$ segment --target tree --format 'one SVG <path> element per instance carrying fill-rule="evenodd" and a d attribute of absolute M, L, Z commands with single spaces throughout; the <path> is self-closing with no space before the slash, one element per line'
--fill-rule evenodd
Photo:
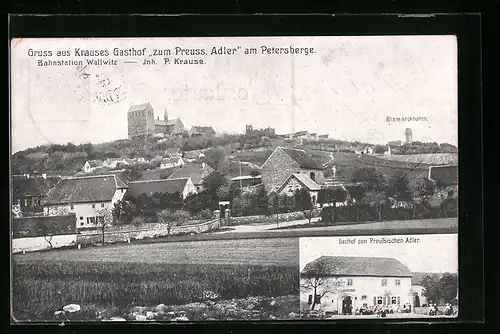
<path fill-rule="evenodd" d="M 41 221 L 38 221 L 36 225 L 36 229 L 38 234 L 44 237 L 45 241 L 49 244 L 49 248 L 53 248 L 52 241 L 53 237 L 56 232 L 55 228 L 52 224 L 48 223 L 46 224 Z"/>
<path fill-rule="evenodd" d="M 269 213 L 271 214 L 275 214 L 276 216 L 276 220 L 277 228 L 279 228 L 279 215 L 280 211 L 279 202 L 279 197 L 277 193 L 278 192 L 273 191 L 268 194 L 267 199 L 268 197 L 268 203 Z"/>
<path fill-rule="evenodd" d="M 268 196 L 266 191 L 264 187 L 260 186 L 261 187 L 258 187 L 254 194 L 254 201 L 255 214 L 260 215 L 266 215 L 269 213 L 268 202 Z"/>
<path fill-rule="evenodd" d="M 442 297 L 444 298 L 445 302 L 449 302 L 453 300 L 457 295 L 458 289 L 458 276 L 455 272 L 455 274 L 450 273 L 446 272 L 448 273 L 443 273 L 439 281 L 439 289 Z"/>
<path fill-rule="evenodd" d="M 366 190 L 369 191 L 375 190 L 380 191 L 386 190 L 387 184 L 383 175 L 377 172 L 375 168 L 362 168 L 360 169 L 356 169 L 352 176 L 351 180 L 355 183 L 361 183 Z"/>
<path fill-rule="evenodd" d="M 173 214 L 173 212 L 167 209 L 165 209 L 158 213 L 158 220 L 162 223 L 167 225 L 167 238 L 170 234 L 170 232 L 172 227 L 177 225 L 178 223 L 176 220 L 177 217 Z"/>
<path fill-rule="evenodd" d="M 442 295 L 440 283 L 440 275 L 433 273 L 431 274 L 427 274 L 422 277 L 422 282 L 423 292 L 422 292 L 429 302 L 433 302 L 437 304 L 437 303 Z"/>
<path fill-rule="evenodd" d="M 213 199 L 217 200 L 216 197 L 218 192 L 221 187 L 227 184 L 227 178 L 219 172 L 218 171 L 214 171 L 205 177 L 202 181 L 203 188 L 204 188 L 206 192 L 214 196 L 215 198 Z"/>
<path fill-rule="evenodd" d="M 388 197 L 391 197 L 399 201 L 411 201 L 411 194 L 409 190 L 409 184 L 408 173 L 400 171 L 398 171 L 390 177 L 387 186 L 387 193 Z"/>
<path fill-rule="evenodd" d="M 226 153 L 224 149 L 220 147 L 214 147 L 209 149 L 204 152 L 205 158 L 205 162 L 216 170 L 222 173 L 224 171 L 225 165 L 228 162 L 227 159 Z"/>
<path fill-rule="evenodd" d="M 312 301 L 311 310 L 314 310 L 315 306 L 319 303 L 321 299 L 325 294 L 330 292 L 332 293 L 345 284 L 343 279 L 336 279 L 330 276 L 327 264 L 327 262 L 320 259 L 308 264 L 301 275 L 301 281 L 300 288 L 305 292 L 313 291 L 313 299 Z"/>
<path fill-rule="evenodd" d="M 98 221 L 97 223 L 101 230 L 102 236 L 102 243 L 104 246 L 105 242 L 105 232 L 106 226 L 110 225 L 113 221 L 113 217 L 112 210 L 111 210 L 104 208 L 103 209 L 97 210 L 98 217 Z"/>
<path fill-rule="evenodd" d="M 346 201 L 348 193 L 341 187 L 336 187 L 331 190 L 331 202 L 333 203 L 332 214 L 332 222 L 336 221 L 335 220 L 335 212 L 337 203 L 342 203 Z"/>
<path fill-rule="evenodd" d="M 354 186 L 349 188 L 349 194 L 352 201 L 354 199 L 357 212 L 356 215 L 356 222 L 359 222 L 359 217 L 360 205 L 364 197 L 366 190 L 363 186 L 357 185 Z"/>
<path fill-rule="evenodd" d="M 294 193 L 295 203 L 296 209 L 303 212 L 304 215 L 310 224 L 313 215 L 312 213 L 313 209 L 313 205 L 309 191 L 305 188 L 300 188 Z"/>
<path fill-rule="evenodd" d="M 378 221 L 382 221 L 382 206 L 387 203 L 387 197 L 386 193 L 382 191 L 373 190 L 365 193 L 363 200 L 364 203 L 369 206 L 376 209 L 378 216 Z"/>
<path fill-rule="evenodd" d="M 435 191 L 435 183 L 431 180 L 427 178 L 411 178 L 408 183 L 408 191 L 411 197 L 413 204 L 413 209 L 412 216 L 415 220 L 416 210 L 416 204 L 422 204 L 427 201 L 429 197 L 433 195 Z"/>
<path fill-rule="evenodd" d="M 139 170 L 138 166 L 127 166 L 127 167 L 123 173 L 122 174 L 123 179 L 128 182 L 135 181 L 139 180 L 142 176 L 142 172 L 140 171 Z"/>

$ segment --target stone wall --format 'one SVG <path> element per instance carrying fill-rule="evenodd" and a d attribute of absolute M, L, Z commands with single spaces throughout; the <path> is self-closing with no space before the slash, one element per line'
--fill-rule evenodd
<path fill-rule="evenodd" d="M 249 216 L 235 217 L 231 217 L 230 220 L 229 225 L 241 225 L 264 224 L 272 224 L 276 223 L 276 214 L 267 216 L 263 215 Z M 278 221 L 281 222 L 300 220 L 306 219 L 304 216 L 303 212 L 291 212 L 289 213 L 280 213 L 278 216 Z M 313 217 L 319 217 L 321 210 L 319 209 L 314 209 L 313 213 Z"/>
<path fill-rule="evenodd" d="M 143 228 L 122 230 L 117 230 L 105 232 L 105 243 L 127 242 L 129 240 L 138 240 L 152 238 L 165 237 L 168 235 L 172 236 L 176 235 L 197 234 L 208 232 L 218 228 L 219 226 L 219 220 L 217 219 L 208 222 L 197 224 L 178 226 L 172 227 L 169 234 L 168 225 L 164 224 L 156 224 L 155 228 L 149 225 L 147 229 Z M 93 232 L 91 233 L 83 233 L 78 235 L 78 243 L 84 245 L 88 245 L 102 243 L 102 233 L 98 232 Z"/>
<path fill-rule="evenodd" d="M 76 234 L 76 218 L 75 214 L 67 214 L 69 215 L 49 216 L 38 216 L 14 218 L 12 224 L 12 236 L 14 239 L 19 238 L 25 238 L 42 237 L 45 235 L 67 235 Z"/>
<path fill-rule="evenodd" d="M 44 237 L 34 237 L 20 238 L 12 239 L 12 252 L 15 253 L 34 251 L 46 250 L 47 249 L 65 247 L 73 246 L 77 244 L 77 234 L 69 235 L 59 235 Z"/>

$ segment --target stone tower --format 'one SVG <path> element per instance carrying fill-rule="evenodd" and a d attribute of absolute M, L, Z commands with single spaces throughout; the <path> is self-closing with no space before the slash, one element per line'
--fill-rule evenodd
<path fill-rule="evenodd" d="M 405 143 L 407 144 L 411 144 L 412 142 L 412 132 L 411 128 L 406 128 L 405 133 Z"/>
<path fill-rule="evenodd" d="M 168 115 L 166 107 L 165 109 L 164 116 L 165 126 L 167 124 L 168 120 Z"/>

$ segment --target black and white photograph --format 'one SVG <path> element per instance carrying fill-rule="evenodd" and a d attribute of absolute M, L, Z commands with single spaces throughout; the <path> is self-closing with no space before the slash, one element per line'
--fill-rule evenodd
<path fill-rule="evenodd" d="M 305 318 L 336 319 L 351 318 L 355 319 L 378 318 L 407 318 L 456 317 L 458 313 L 458 234 L 426 235 L 341 237 L 317 237 L 300 239 L 300 261 L 301 315 Z"/>
<path fill-rule="evenodd" d="M 60 322 L 77 321 L 184 322 L 234 320 L 304 320 L 301 298 L 302 241 L 309 237 L 352 235 L 444 235 L 458 233 L 458 137 L 457 38 L 451 35 L 391 36 L 112 38 L 14 38 L 10 44 L 11 102 L 11 256 L 12 276 L 11 317 L 13 322 Z M 309 317 L 354 315 L 357 311 L 387 316 L 449 313 L 442 303 L 453 304 L 447 296 L 428 295 L 392 297 L 369 292 L 368 306 L 383 306 L 385 311 L 367 310 L 358 295 L 342 310 L 342 300 L 333 298 L 331 304 L 309 300 Z M 426 269 L 396 257 L 391 265 L 400 276 L 387 275 L 409 289 Z M 432 255 L 439 262 L 444 255 L 456 259 L 459 250 L 443 243 Z M 332 259 L 334 267 L 345 265 L 365 270 L 360 259 Z M 376 251 L 364 244 L 365 256 L 375 257 Z"/>

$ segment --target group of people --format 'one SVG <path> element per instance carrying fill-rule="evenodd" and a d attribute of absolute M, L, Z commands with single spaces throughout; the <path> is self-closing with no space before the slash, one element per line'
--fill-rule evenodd
<path fill-rule="evenodd" d="M 438 305 L 434 304 L 430 303 L 429 306 L 428 314 L 431 316 L 433 316 L 440 315 L 444 313 L 444 315 L 449 316 L 454 315 L 455 311 L 453 307 L 450 303 L 446 303 L 444 312 L 440 311 L 437 306 Z"/>

